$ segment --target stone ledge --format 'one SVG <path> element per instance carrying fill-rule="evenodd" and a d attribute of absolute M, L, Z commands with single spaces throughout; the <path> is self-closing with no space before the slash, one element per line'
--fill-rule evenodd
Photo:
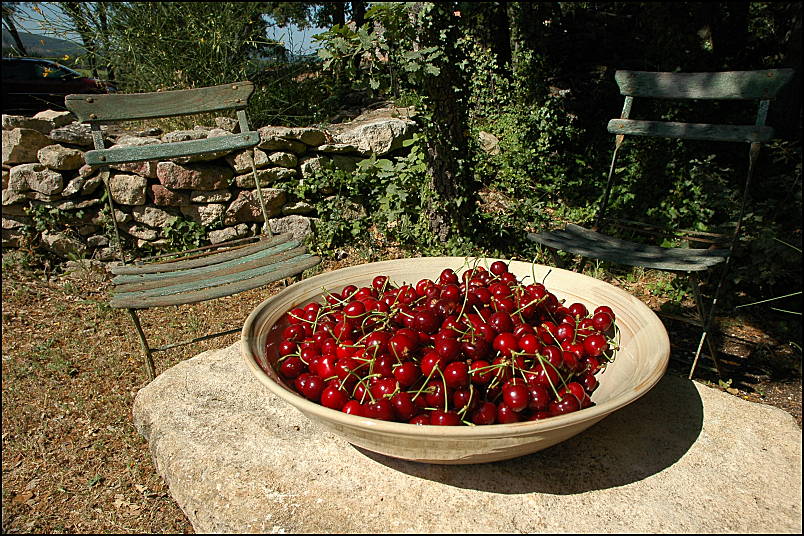
<path fill-rule="evenodd" d="M 801 533 L 802 490 L 801 433 L 792 416 L 774 407 L 747 402 L 681 378 L 666 375 L 647 395 L 570 440 L 536 454 L 492 464 L 461 466 L 428 465 L 392 459 L 359 449 L 325 431 L 266 390 L 248 371 L 236 345 L 200 354 L 169 369 L 138 393 L 133 408 L 134 424 L 149 443 L 156 467 L 198 533 L 298 533 L 579 532 L 717 533 L 722 532 Z"/>

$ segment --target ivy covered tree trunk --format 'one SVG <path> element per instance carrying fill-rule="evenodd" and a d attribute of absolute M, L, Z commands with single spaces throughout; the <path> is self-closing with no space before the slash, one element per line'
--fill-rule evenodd
<path fill-rule="evenodd" d="M 422 78 L 422 92 L 426 98 L 430 117 L 425 126 L 427 170 L 431 189 L 434 195 L 428 196 L 426 210 L 431 229 L 436 238 L 442 243 L 448 241 L 455 233 L 459 235 L 466 230 L 475 202 L 469 165 L 468 130 L 465 88 L 469 85 L 462 67 L 465 55 L 460 46 L 459 13 L 454 3 L 429 3 L 417 5 L 413 12 L 418 31 L 420 49 L 435 47 L 442 52 L 434 65 L 438 73 L 433 72 Z"/>

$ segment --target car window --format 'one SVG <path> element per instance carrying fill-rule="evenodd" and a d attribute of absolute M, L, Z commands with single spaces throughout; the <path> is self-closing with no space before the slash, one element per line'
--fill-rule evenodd
<path fill-rule="evenodd" d="M 72 79 L 76 77 L 74 73 L 67 70 L 56 65 L 37 63 L 35 65 L 36 78 L 43 78 L 51 80 L 55 80 Z"/>
<path fill-rule="evenodd" d="M 37 73 L 34 63 L 28 62 L 19 62 L 13 61 L 11 62 L 3 61 L 3 78 L 11 80 L 30 80 L 42 76 Z"/>

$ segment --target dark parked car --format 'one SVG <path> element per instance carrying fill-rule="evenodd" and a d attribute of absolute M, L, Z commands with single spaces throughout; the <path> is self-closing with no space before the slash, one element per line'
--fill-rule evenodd
<path fill-rule="evenodd" d="M 2 110 L 7 113 L 35 113 L 46 109 L 65 110 L 64 96 L 74 93 L 104 93 L 116 91 L 114 87 L 102 81 L 85 77 L 76 71 L 52 61 L 38 58 L 2 58 Z"/>

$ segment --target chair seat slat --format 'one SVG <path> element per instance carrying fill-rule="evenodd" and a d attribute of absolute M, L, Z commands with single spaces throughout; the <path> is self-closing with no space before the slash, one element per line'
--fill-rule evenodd
<path fill-rule="evenodd" d="M 125 293 L 112 296 L 110 303 L 110 307 L 140 309 L 194 303 L 223 297 L 254 289 L 272 282 L 298 274 L 309 268 L 316 266 L 321 261 L 320 257 L 303 254 L 287 260 L 261 267 L 257 269 L 240 272 L 231 276 L 208 279 L 194 286 L 185 284 L 153 290 Z"/>
<path fill-rule="evenodd" d="M 187 282 L 197 281 L 219 275 L 230 274 L 267 265 L 305 253 L 307 248 L 296 243 L 290 242 L 267 250 L 261 251 L 243 258 L 203 267 L 173 272 L 127 276 L 117 276 L 111 281 L 115 285 L 111 292 L 115 294 L 155 288 Z"/>
<path fill-rule="evenodd" d="M 171 272 L 216 264 L 245 256 L 293 240 L 292 233 L 283 233 L 257 243 L 226 250 L 191 259 L 170 261 L 134 266 L 129 265 L 112 267 L 111 271 L 113 275 L 133 275 L 166 272 Z"/>
<path fill-rule="evenodd" d="M 529 233 L 527 238 L 546 246 L 583 256 L 621 264 L 671 271 L 698 271 L 705 270 L 724 261 L 729 254 L 728 250 L 718 249 L 665 248 L 623 240 L 592 231 L 576 225 L 570 224 L 562 230 L 540 233 Z"/>

